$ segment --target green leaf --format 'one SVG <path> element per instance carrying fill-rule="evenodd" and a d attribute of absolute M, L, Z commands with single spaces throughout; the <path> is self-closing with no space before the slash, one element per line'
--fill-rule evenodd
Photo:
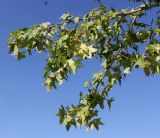
<path fill-rule="evenodd" d="M 61 125 L 63 123 L 65 115 L 65 109 L 63 105 L 61 105 L 61 108 L 60 108 L 58 113 L 56 115 L 60 117 L 59 122 Z"/>
<path fill-rule="evenodd" d="M 149 67 L 145 67 L 144 70 L 146 76 L 149 76 L 150 75 L 150 71 Z"/>
<path fill-rule="evenodd" d="M 148 39 L 149 35 L 149 33 L 147 31 L 143 30 L 139 31 L 136 35 L 137 39 L 138 39 L 143 42 L 147 41 L 145 40 Z"/>
<path fill-rule="evenodd" d="M 116 100 L 112 97 L 113 98 L 107 99 L 108 107 L 109 105 L 109 111 L 111 109 L 111 105 L 113 101 L 114 101 Z"/>
<path fill-rule="evenodd" d="M 66 127 L 66 129 L 68 132 L 71 126 L 71 124 L 67 124 Z"/>
<path fill-rule="evenodd" d="M 113 9 L 109 12 L 110 17 L 112 17 L 112 18 L 116 17 L 117 13 L 115 9 L 111 8 Z"/>
<path fill-rule="evenodd" d="M 138 41 L 136 33 L 135 34 L 133 30 L 129 30 L 126 34 L 126 41 L 130 44 L 134 43 Z"/>

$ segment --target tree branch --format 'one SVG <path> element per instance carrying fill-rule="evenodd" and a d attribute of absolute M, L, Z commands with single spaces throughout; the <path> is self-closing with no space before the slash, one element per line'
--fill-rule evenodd
<path fill-rule="evenodd" d="M 160 4 L 156 3 L 152 4 L 148 3 L 150 4 L 144 4 L 140 6 L 130 10 L 130 11 L 118 13 L 117 16 L 125 16 L 133 14 L 139 12 L 147 11 L 147 10 L 158 7 L 160 6 Z"/>

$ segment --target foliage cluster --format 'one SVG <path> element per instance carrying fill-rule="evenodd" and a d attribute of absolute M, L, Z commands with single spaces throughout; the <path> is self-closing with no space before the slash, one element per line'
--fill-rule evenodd
<path fill-rule="evenodd" d="M 101 62 L 103 69 L 93 75 L 93 80 L 87 81 L 84 85 L 89 94 L 84 95 L 81 91 L 78 105 L 66 106 L 68 107 L 61 106 L 57 115 L 60 117 L 60 123 L 65 124 L 67 131 L 73 125 L 76 127 L 86 126 L 89 130 L 94 127 L 97 129 L 103 124 L 100 117 L 98 115 L 100 109 L 104 109 L 107 104 L 110 110 L 112 101 L 114 101 L 114 97 L 109 97 L 109 93 L 112 87 L 116 84 L 121 84 L 121 81 L 135 68 L 141 68 L 147 76 L 160 73 L 160 17 L 159 15 L 160 11 L 157 10 L 160 5 L 159 3 L 155 1 L 151 1 L 131 10 L 125 9 L 118 11 L 113 8 L 110 10 L 106 9 L 106 6 L 101 4 L 100 7 L 89 12 L 82 17 L 74 17 L 68 13 L 61 15 L 62 22 L 57 24 L 48 23 L 37 24 L 29 28 L 19 29 L 12 33 L 8 42 L 9 48 L 9 52 L 12 53 L 20 60 L 28 54 L 31 55 L 35 49 L 38 53 L 47 52 L 48 57 L 44 75 L 45 80 L 44 85 L 46 85 L 49 92 L 52 88 L 56 89 L 58 84 L 62 85 L 63 81 L 68 79 L 69 74 L 76 73 L 77 69 L 83 67 L 82 61 L 95 58 Z M 155 7 L 155 13 L 157 17 L 152 20 L 150 24 L 146 24 L 140 20 L 146 16 L 146 10 L 151 10 Z"/>

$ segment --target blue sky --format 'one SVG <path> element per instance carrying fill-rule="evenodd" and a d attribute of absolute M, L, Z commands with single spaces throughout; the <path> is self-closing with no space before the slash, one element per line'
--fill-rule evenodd
<path fill-rule="evenodd" d="M 94 130 L 90 132 L 87 132 L 83 129 L 79 129 L 71 128 L 69 132 L 66 131 L 64 127 L 59 125 L 58 118 L 54 115 L 57 113 L 58 109 L 61 104 L 67 104 L 76 103 L 79 92 L 82 88 L 83 83 L 86 79 L 90 78 L 92 73 L 98 70 L 98 64 L 90 62 L 86 64 L 84 69 L 79 70 L 77 74 L 71 77 L 69 81 L 65 82 L 64 85 L 57 90 L 53 90 L 52 93 L 47 93 L 45 87 L 42 86 L 45 61 L 45 55 L 34 55 L 19 62 L 12 56 L 8 54 L 6 42 L 10 33 L 17 28 L 21 28 L 27 26 L 31 26 L 35 23 L 42 23 L 48 21 L 55 22 L 59 21 L 59 17 L 65 12 L 69 12 L 75 15 L 82 15 L 87 11 L 98 6 L 93 0 L 56 0 L 48 0 L 48 5 L 44 6 L 44 0 L 1 0 L 0 9 L 0 15 L 1 19 L 0 24 L 0 138 L 54 138 L 52 137 L 61 138 L 107 138 L 152 138 L 150 137 L 158 138 L 160 135 L 160 107 L 159 109 L 160 101 L 160 84 L 159 86 L 160 79 L 158 75 L 154 77 L 146 77 L 142 71 L 133 71 L 123 82 L 121 87 L 117 86 L 112 90 L 112 94 L 116 99 L 112 106 L 111 112 L 106 111 L 102 113 L 103 119 L 105 125 L 101 127 L 99 131 Z M 108 7 L 112 6 L 120 8 L 124 8 L 129 6 L 127 0 L 123 0 L 119 1 L 115 0 L 108 0 L 106 3 Z"/>

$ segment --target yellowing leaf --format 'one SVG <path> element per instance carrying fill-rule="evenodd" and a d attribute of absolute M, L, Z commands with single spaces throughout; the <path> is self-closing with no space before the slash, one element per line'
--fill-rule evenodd
<path fill-rule="evenodd" d="M 124 73 L 125 74 L 129 74 L 131 70 L 130 67 L 126 67 L 128 68 L 125 68 Z"/>
<path fill-rule="evenodd" d="M 78 23 L 80 19 L 79 17 L 76 17 L 74 20 L 75 23 Z"/>
<path fill-rule="evenodd" d="M 90 54 L 97 52 L 97 49 L 90 46 L 89 49 Z"/>
<path fill-rule="evenodd" d="M 90 83 L 91 82 L 87 81 L 84 83 L 84 87 L 88 87 L 88 86 Z"/>
<path fill-rule="evenodd" d="M 51 89 L 51 82 L 52 82 L 51 78 L 47 78 L 44 84 L 47 85 L 47 89 L 50 93 Z"/>
<path fill-rule="evenodd" d="M 18 56 L 19 49 L 18 48 L 16 44 L 14 47 L 14 52 L 12 53 L 16 56 Z"/>
<path fill-rule="evenodd" d="M 72 18 L 72 16 L 68 13 L 64 14 L 60 17 L 60 19 L 67 20 Z"/>
<path fill-rule="evenodd" d="M 70 59 L 69 58 L 68 63 L 69 67 L 72 73 L 73 71 L 74 75 L 77 69 L 78 68 L 82 66 L 80 62 L 81 61 Z"/>
<path fill-rule="evenodd" d="M 160 35 L 160 28 L 158 28 L 153 31 L 158 35 Z"/>
<path fill-rule="evenodd" d="M 82 53 L 82 57 L 85 58 L 92 58 L 92 54 L 98 51 L 96 50 L 98 49 L 91 47 L 93 46 L 87 46 L 87 45 L 82 43 L 80 47 L 81 48 L 79 52 L 81 55 Z"/>
<path fill-rule="evenodd" d="M 156 61 L 160 61 L 160 56 L 157 56 L 156 59 Z"/>

